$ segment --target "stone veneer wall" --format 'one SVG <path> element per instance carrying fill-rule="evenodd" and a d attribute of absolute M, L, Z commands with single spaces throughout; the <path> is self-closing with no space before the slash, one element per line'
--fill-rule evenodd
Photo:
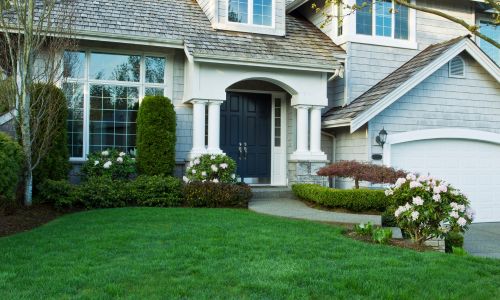
<path fill-rule="evenodd" d="M 329 181 L 327 177 L 317 176 L 316 174 L 319 169 L 323 167 L 328 163 L 324 162 L 319 162 L 297 161 L 289 161 L 288 166 L 288 171 L 289 185 L 292 185 L 296 183 L 307 183 L 318 184 L 324 186 L 329 186 Z"/>

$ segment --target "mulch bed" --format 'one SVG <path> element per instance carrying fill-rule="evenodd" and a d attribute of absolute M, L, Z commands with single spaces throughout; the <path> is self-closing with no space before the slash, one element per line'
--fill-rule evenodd
<path fill-rule="evenodd" d="M 409 240 L 405 239 L 391 239 L 389 243 L 389 245 L 398 247 L 403 248 L 411 249 L 419 252 L 430 251 L 434 251 L 434 249 L 428 246 L 420 246 L 413 243 Z M 362 236 L 351 230 L 346 230 L 344 234 L 348 237 L 359 241 L 363 241 L 363 242 L 375 244 L 375 243 L 370 236 Z"/>
<path fill-rule="evenodd" d="M 0 237 L 7 236 L 22 232 L 28 231 L 47 223 L 72 211 L 57 211 L 52 206 L 44 204 L 36 204 L 31 207 L 22 207 L 0 208 Z"/>

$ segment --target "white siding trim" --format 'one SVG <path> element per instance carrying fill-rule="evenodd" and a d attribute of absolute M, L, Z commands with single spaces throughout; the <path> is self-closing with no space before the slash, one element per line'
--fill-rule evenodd
<path fill-rule="evenodd" d="M 448 50 L 423 69 L 384 98 L 352 120 L 351 125 L 351 133 L 357 130 L 385 109 L 404 95 L 409 91 L 435 72 L 445 64 L 449 62 L 453 58 L 465 50 L 498 82 L 500 82 L 500 68 L 481 50 L 478 47 L 474 42 L 467 38 L 466 38 Z"/>
<path fill-rule="evenodd" d="M 383 150 L 383 160 L 385 165 L 391 166 L 391 146 L 397 144 L 415 141 L 437 139 L 456 139 L 471 140 L 491 143 L 500 144 L 500 134 L 476 130 L 459 128 L 442 128 L 440 129 L 435 129 L 411 131 L 392 135 L 388 135 L 386 143 Z"/>
<path fill-rule="evenodd" d="M 0 125 L 3 125 L 8 122 L 12 120 L 17 114 L 16 110 L 12 110 L 9 112 L 4 113 L 6 114 L 0 115 Z"/>

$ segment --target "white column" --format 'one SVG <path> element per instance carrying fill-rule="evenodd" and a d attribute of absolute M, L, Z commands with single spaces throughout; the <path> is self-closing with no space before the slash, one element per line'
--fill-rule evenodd
<path fill-rule="evenodd" d="M 220 106 L 223 101 L 211 100 L 208 107 L 208 147 L 207 152 L 211 154 L 221 154 L 223 153 L 220 147 Z"/>
<path fill-rule="evenodd" d="M 190 102 L 193 104 L 193 147 L 188 158 L 191 159 L 195 157 L 206 153 L 205 140 L 205 106 L 208 101 L 204 100 L 194 100 Z"/>
<path fill-rule="evenodd" d="M 308 118 L 309 116 L 309 106 L 303 105 L 297 105 L 295 107 L 297 111 L 296 125 L 297 133 L 297 144 L 296 151 L 292 155 L 291 159 L 298 160 L 307 159 L 309 155 L 308 144 L 309 122 Z"/>
<path fill-rule="evenodd" d="M 323 106 L 314 106 L 311 108 L 310 119 L 310 151 L 311 159 L 316 160 L 325 160 L 328 158 L 325 154 L 321 149 L 321 122 L 322 117 L 321 113 Z"/>

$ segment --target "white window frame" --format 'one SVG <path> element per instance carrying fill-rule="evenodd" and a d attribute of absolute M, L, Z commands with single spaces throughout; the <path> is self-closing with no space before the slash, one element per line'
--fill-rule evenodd
<path fill-rule="evenodd" d="M 83 157 L 70 157 L 70 162 L 85 162 L 89 154 L 90 122 L 90 85 L 109 85 L 133 87 L 137 87 L 139 91 L 139 106 L 145 95 L 145 88 L 164 88 L 164 96 L 173 99 L 173 53 L 164 53 L 140 51 L 122 50 L 114 50 L 106 48 L 81 48 L 76 50 L 70 50 L 73 52 L 81 52 L 85 53 L 84 72 L 84 78 L 65 78 L 64 83 L 76 83 L 83 84 L 84 95 L 83 108 L 84 113 L 83 120 Z M 91 53 L 101 53 L 121 55 L 134 55 L 141 56 L 140 69 L 140 80 L 137 82 L 130 82 L 110 80 L 100 80 L 90 79 L 90 63 Z M 163 84 L 151 83 L 146 83 L 145 57 L 160 57 L 165 58 L 166 64 Z"/>
<path fill-rule="evenodd" d="M 253 13 L 253 4 L 254 0 L 247 0 L 248 2 L 248 21 L 249 22 L 245 23 L 230 21 L 229 18 L 229 4 L 230 0 L 227 0 L 225 5 L 226 9 L 226 20 L 227 24 L 231 24 L 231 26 L 242 26 L 246 27 L 265 28 L 275 28 L 275 16 L 276 4 L 276 0 L 271 0 L 272 4 L 272 16 L 271 25 L 264 25 L 254 24 L 253 21 L 254 14 Z"/>
<path fill-rule="evenodd" d="M 344 20 L 344 24 L 343 35 L 333 39 L 335 43 L 341 45 L 348 41 L 352 42 L 392 47 L 410 49 L 418 49 L 418 45 L 416 39 L 416 11 L 413 9 L 409 9 L 408 23 L 408 39 L 406 40 L 395 38 L 395 13 L 392 14 L 392 28 L 391 37 L 377 36 L 376 33 L 376 6 L 373 2 L 372 11 L 372 34 L 370 35 L 356 34 L 356 13 L 345 17 Z M 351 5 L 355 4 L 357 0 L 347 0 L 346 4 Z M 411 4 L 415 4 L 415 0 L 411 0 Z M 393 0 L 393 8 L 395 4 Z"/>

